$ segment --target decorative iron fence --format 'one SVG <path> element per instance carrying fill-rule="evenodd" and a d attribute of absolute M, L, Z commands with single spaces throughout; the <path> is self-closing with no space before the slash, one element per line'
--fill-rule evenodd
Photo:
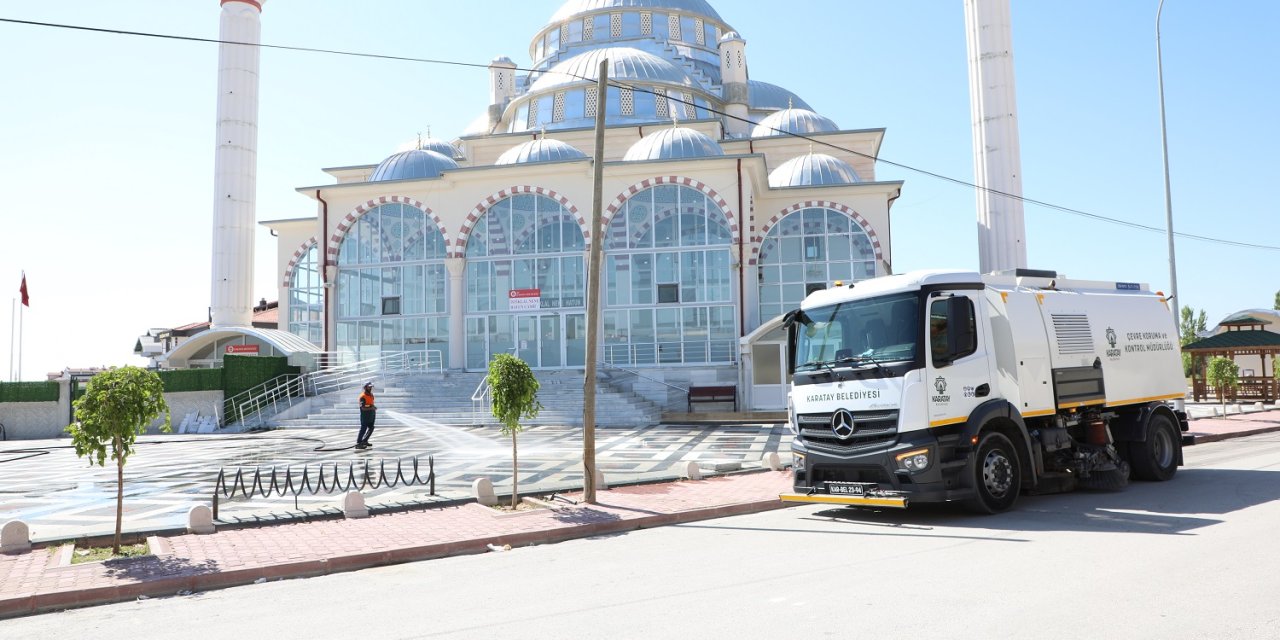
<path fill-rule="evenodd" d="M 421 475 L 418 456 L 408 459 L 411 463 L 406 470 L 406 459 L 395 459 L 394 469 L 389 474 L 386 459 L 380 459 L 376 467 L 365 461 L 347 463 L 344 474 L 339 462 L 322 463 L 315 467 L 304 465 L 299 475 L 294 467 L 286 467 L 282 475 L 275 466 L 267 474 L 259 467 L 255 467 L 251 478 L 247 478 L 243 467 L 237 469 L 229 480 L 226 469 L 220 469 L 212 493 L 212 510 L 214 520 L 218 519 L 220 500 L 241 497 L 245 499 L 293 496 L 297 507 L 297 498 L 304 492 L 311 495 L 342 493 L 353 490 L 361 491 L 402 486 L 429 486 L 429 495 L 435 496 L 434 457 L 428 456 L 426 476 Z"/>

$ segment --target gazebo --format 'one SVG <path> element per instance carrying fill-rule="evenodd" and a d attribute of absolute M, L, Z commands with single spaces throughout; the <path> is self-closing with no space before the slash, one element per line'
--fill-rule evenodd
<path fill-rule="evenodd" d="M 1280 334 L 1263 329 L 1269 322 L 1252 316 L 1244 316 L 1225 321 L 1218 325 L 1226 330 L 1211 336 L 1182 346 L 1182 351 L 1196 358 L 1211 358 L 1217 356 L 1231 358 L 1239 364 L 1239 357 L 1258 356 L 1260 364 L 1260 375 L 1240 376 L 1240 386 L 1227 392 L 1227 401 L 1249 400 L 1267 402 L 1275 402 L 1280 392 L 1280 384 L 1274 376 L 1277 356 L 1280 352 Z M 1208 384 L 1203 366 L 1193 366 L 1193 398 L 1197 401 L 1217 397 L 1217 391 Z"/>

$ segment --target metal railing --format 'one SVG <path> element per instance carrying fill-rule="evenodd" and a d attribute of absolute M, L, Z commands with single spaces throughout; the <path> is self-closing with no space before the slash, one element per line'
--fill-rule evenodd
<path fill-rule="evenodd" d="M 612 369 L 622 371 L 643 379 L 663 385 L 681 392 L 687 395 L 690 389 L 685 388 L 646 376 L 637 371 L 617 366 L 607 362 L 603 362 L 603 368 Z"/>
<path fill-rule="evenodd" d="M 218 519 L 220 499 L 234 499 L 238 495 L 244 499 L 293 496 L 297 507 L 297 499 L 304 492 L 313 495 L 405 486 L 425 485 L 429 487 L 429 495 L 435 496 L 434 458 L 428 456 L 426 477 L 419 473 L 419 457 L 411 457 L 411 474 L 407 475 L 403 459 L 396 459 L 394 473 L 387 473 L 387 459 L 380 459 L 375 470 L 367 461 L 348 463 L 345 475 L 341 472 L 339 462 L 321 463 L 316 469 L 304 464 L 300 475 L 295 474 L 293 467 L 286 467 L 282 476 L 274 466 L 268 474 L 264 474 L 260 467 L 255 467 L 250 481 L 246 480 L 243 466 L 237 469 L 233 477 L 228 481 L 226 470 L 220 468 L 212 493 L 212 513 L 214 520 Z M 326 475 L 327 468 L 332 470 Z"/>
<path fill-rule="evenodd" d="M 612 365 L 634 366 L 639 365 L 696 364 L 732 364 L 738 360 L 734 340 L 712 340 L 708 341 L 668 341 L 653 343 L 623 344 L 605 344 L 603 362 Z"/>
<path fill-rule="evenodd" d="M 302 375 L 292 374 L 283 375 L 227 399 L 224 403 L 221 426 L 236 423 L 246 427 L 264 425 L 267 418 L 293 406 L 307 398 L 362 385 L 374 377 L 383 382 L 410 374 L 443 370 L 442 351 L 424 351 L 398 352 L 375 358 L 332 366 Z"/>
<path fill-rule="evenodd" d="M 491 416 L 491 406 L 490 389 L 486 375 L 482 378 L 471 396 L 472 406 L 472 424 L 484 424 L 484 416 Z M 506 352 L 516 355 L 518 348 L 514 347 Z"/>

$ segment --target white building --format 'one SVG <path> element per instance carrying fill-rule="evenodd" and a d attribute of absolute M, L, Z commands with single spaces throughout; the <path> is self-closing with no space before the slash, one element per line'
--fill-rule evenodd
<path fill-rule="evenodd" d="M 325 169 L 335 182 L 297 189 L 316 201 L 316 217 L 262 222 L 279 234 L 280 326 L 321 348 L 363 358 L 400 351 L 438 354 L 448 370 L 483 370 L 492 355 L 513 350 L 535 369 L 581 368 L 585 359 L 586 263 L 591 241 L 593 123 L 598 109 L 605 109 L 602 362 L 674 384 L 738 384 L 744 408 L 783 408 L 784 348 L 778 318 L 817 286 L 887 274 L 892 266 L 890 208 L 903 183 L 876 181 L 874 164 L 885 130 L 877 128 L 842 129 L 789 90 L 750 77 L 745 40 L 704 0 L 570 0 L 533 34 L 527 75 L 505 56 L 491 62 L 487 110 L 453 141 L 428 139 L 378 162 Z M 608 59 L 611 86 L 602 105 L 596 99 L 596 75 L 601 59 Z M 800 134 L 850 151 L 836 150 L 789 134 Z"/>

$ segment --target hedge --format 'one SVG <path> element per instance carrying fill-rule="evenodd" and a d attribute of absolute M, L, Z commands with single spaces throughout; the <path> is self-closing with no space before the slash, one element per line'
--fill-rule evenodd
<path fill-rule="evenodd" d="M 11 402 L 55 402 L 59 400 L 59 384 L 55 381 L 46 381 L 42 382 L 0 382 L 0 403 Z"/>
<path fill-rule="evenodd" d="M 185 369 L 157 371 L 165 391 L 170 392 L 213 391 L 223 390 L 224 374 L 222 369 L 212 368 L 214 369 Z"/>
<path fill-rule="evenodd" d="M 223 360 L 223 382 L 224 398 L 229 399 L 242 392 L 285 374 L 300 374 L 300 367 L 288 365 L 287 358 L 282 356 L 263 356 L 226 354 Z"/>

